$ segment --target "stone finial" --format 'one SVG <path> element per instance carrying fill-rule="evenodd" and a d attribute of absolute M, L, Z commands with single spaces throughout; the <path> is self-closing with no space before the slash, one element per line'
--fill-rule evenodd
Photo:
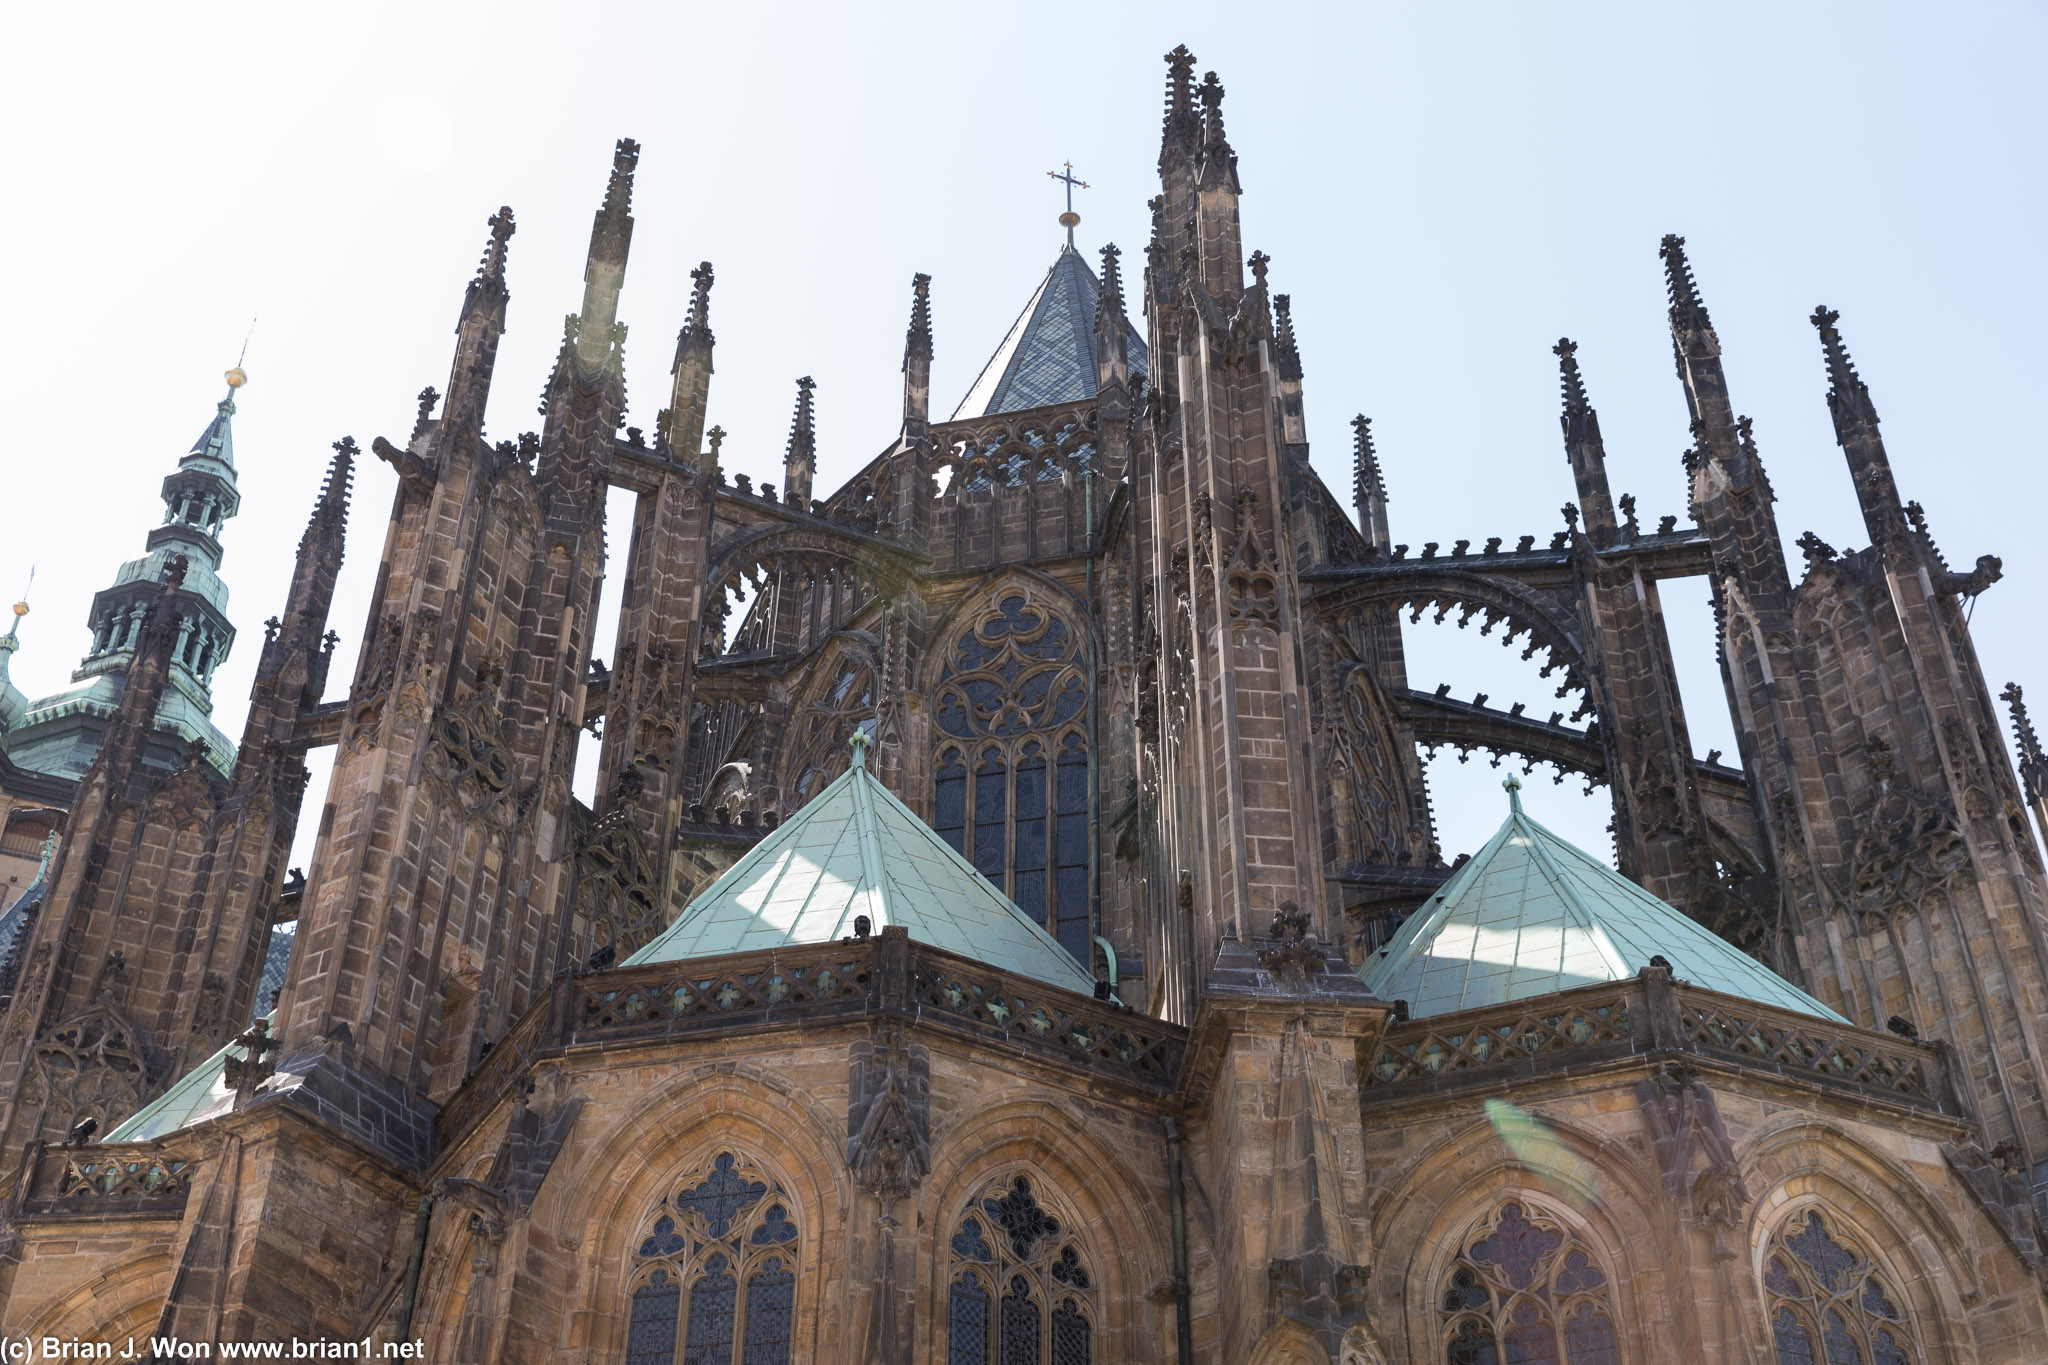
<path fill-rule="evenodd" d="M 913 275 L 913 304 L 906 339 L 906 348 L 921 346 L 928 352 L 933 344 L 932 322 L 930 304 L 930 291 L 931 275 L 920 272 Z"/>
<path fill-rule="evenodd" d="M 1662 240 L 1659 254 L 1665 264 L 1671 318 L 1674 328 L 1683 331 L 1712 331 L 1712 325 L 1706 308 L 1701 298 L 1684 250 L 1685 238 L 1668 233 Z"/>
<path fill-rule="evenodd" d="M 1302 366 L 1291 315 L 1291 294 L 1274 295 L 1277 362 L 1283 379 L 1298 381 L 1302 378 Z"/>
<path fill-rule="evenodd" d="M 1375 500 L 1384 502 L 1388 499 L 1370 431 L 1371 418 L 1359 413 L 1352 421 L 1354 432 L 1354 493 L 1356 506 L 1363 508 Z"/>

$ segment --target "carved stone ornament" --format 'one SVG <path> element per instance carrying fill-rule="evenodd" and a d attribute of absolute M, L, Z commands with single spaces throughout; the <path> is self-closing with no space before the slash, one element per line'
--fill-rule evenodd
<path fill-rule="evenodd" d="M 1293 979 L 1320 971 L 1326 963 L 1327 951 L 1311 931 L 1312 918 L 1292 900 L 1283 902 L 1271 925 L 1268 942 L 1258 949 L 1257 958 L 1262 966 L 1278 975 Z"/>
<path fill-rule="evenodd" d="M 1637 1097 L 1668 1196 L 1692 1219 L 1721 1233 L 1739 1228 L 1751 1197 L 1711 1091 L 1700 1081 L 1695 1068 L 1670 1062 L 1637 1086 Z"/>
<path fill-rule="evenodd" d="M 591 826 L 577 847 L 577 908 L 593 924 L 592 948 L 614 947 L 621 956 L 646 944 L 663 927 L 654 887 L 655 861 L 632 817 L 631 799 L 622 799 L 615 808 Z"/>
<path fill-rule="evenodd" d="M 157 1085 L 161 1069 L 144 1036 L 109 999 L 103 999 L 94 1006 L 51 1027 L 35 1044 L 33 1055 L 35 1096 L 61 1128 L 69 1129 L 88 1116 L 98 1119 L 103 1129 L 138 1110 Z"/>
<path fill-rule="evenodd" d="M 1946 802 L 1918 793 L 1894 773 L 1890 747 L 1874 737 L 1867 744 L 1876 793 L 1858 822 L 1859 834 L 1847 865 L 1850 898 L 1858 913 L 1887 918 L 1918 906 L 1925 896 L 1945 886 L 1966 869 L 1970 852 Z"/>
<path fill-rule="evenodd" d="M 1946 1160 L 2023 1262 L 2036 1269 L 2048 1262 L 2048 1248 L 2044 1248 L 2041 1225 L 2015 1144 L 2007 1143 L 1988 1152 L 1975 1141 L 1943 1145 Z"/>
<path fill-rule="evenodd" d="M 447 706 L 434 719 L 432 744 L 428 754 L 429 771 L 441 780 L 469 816 L 505 826 L 516 820 L 516 803 L 507 799 L 516 778 L 516 762 L 503 737 L 505 722 L 499 709 L 496 687 L 487 685 Z"/>
<path fill-rule="evenodd" d="M 911 1195 L 930 1169 L 928 1122 L 929 1065 L 921 1051 L 905 1048 L 900 1026 L 884 1026 L 876 1039 L 856 1045 L 851 1057 L 847 1157 L 859 1187 L 886 1203 Z"/>

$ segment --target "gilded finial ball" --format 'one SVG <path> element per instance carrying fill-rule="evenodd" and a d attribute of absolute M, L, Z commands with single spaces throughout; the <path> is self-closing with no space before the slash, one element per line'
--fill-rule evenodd
<path fill-rule="evenodd" d="M 1076 227 L 1081 220 L 1078 214 L 1070 210 L 1062 213 L 1058 220 L 1061 225 L 1068 228 Z"/>
<path fill-rule="evenodd" d="M 233 389 L 238 389 L 248 383 L 248 377 L 243 369 L 238 366 L 227 371 L 225 376 L 227 384 Z"/>
<path fill-rule="evenodd" d="M 23 617 L 29 613 L 30 607 L 28 603 L 24 601 L 18 601 L 12 605 L 13 614 L 18 618 Z"/>

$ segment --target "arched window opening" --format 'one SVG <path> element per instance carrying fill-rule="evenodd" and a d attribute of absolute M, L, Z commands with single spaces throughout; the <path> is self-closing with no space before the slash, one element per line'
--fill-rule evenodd
<path fill-rule="evenodd" d="M 1096 1286 L 1081 1248 L 1066 1236 L 1064 1221 L 1041 1206 L 1027 1176 L 1016 1175 L 987 1189 L 962 1215 L 949 1242 L 953 1264 L 947 1307 L 947 1365 L 1092 1365 Z"/>
<path fill-rule="evenodd" d="M 789 1365 L 793 1355 L 797 1231 L 784 1190 L 772 1178 L 725 1150 L 661 1201 L 635 1251 L 625 1365 Z"/>
<path fill-rule="evenodd" d="M 1568 1229 L 1527 1211 L 1520 1202 L 1507 1202 L 1470 1232 L 1445 1284 L 1440 1301 L 1440 1336 L 1447 1365 L 1621 1365 L 1606 1276 L 1584 1244 Z"/>
<path fill-rule="evenodd" d="M 1089 831 L 1090 758 L 1084 726 L 1088 696 L 1080 644 L 1065 619 L 1016 592 L 956 639 L 933 697 L 933 711 L 940 737 L 934 772 L 933 827 L 1083 964 L 1090 961 L 1093 914 Z"/>
<path fill-rule="evenodd" d="M 1911 1365 L 1919 1359 L 1904 1311 L 1865 1255 L 1831 1232 L 1820 1211 L 1809 1209 L 1789 1221 L 1773 1238 L 1764 1266 L 1764 1280 L 1775 1358 L 1779 1365 Z"/>

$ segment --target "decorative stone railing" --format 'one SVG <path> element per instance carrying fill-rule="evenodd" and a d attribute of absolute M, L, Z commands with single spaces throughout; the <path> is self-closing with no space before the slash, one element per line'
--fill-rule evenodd
<path fill-rule="evenodd" d="M 1629 982 L 1591 986 L 1531 1000 L 1400 1023 L 1390 1028 L 1367 1063 L 1361 1079 L 1366 1103 L 1382 1103 L 1449 1090 L 1496 1085 L 1510 1077 L 1579 1070 L 1662 1054 L 1686 1054 L 1832 1091 L 1957 1116 L 1966 1113 L 1953 1087 L 1945 1048 L 1680 984 L 1653 967 Z"/>
<path fill-rule="evenodd" d="M 177 1215 L 184 1207 L 199 1154 L 181 1143 L 148 1142 L 43 1147 L 29 1163 L 19 1205 L 22 1216 L 36 1217 L 73 1215 Z"/>
<path fill-rule="evenodd" d="M 1101 1077 L 1164 1095 L 1172 1092 L 1188 1040 L 1185 1028 L 995 969 L 910 940 L 899 930 L 885 930 L 880 937 L 613 969 L 557 979 L 544 999 L 495 1045 L 437 1116 L 435 1125 L 443 1143 L 466 1131 L 518 1084 L 536 1059 L 582 1046 L 621 1047 L 713 1032 L 807 1028 L 842 1019 L 889 1013 L 918 1028 L 940 1028 L 974 1041 L 1081 1067 Z"/>

